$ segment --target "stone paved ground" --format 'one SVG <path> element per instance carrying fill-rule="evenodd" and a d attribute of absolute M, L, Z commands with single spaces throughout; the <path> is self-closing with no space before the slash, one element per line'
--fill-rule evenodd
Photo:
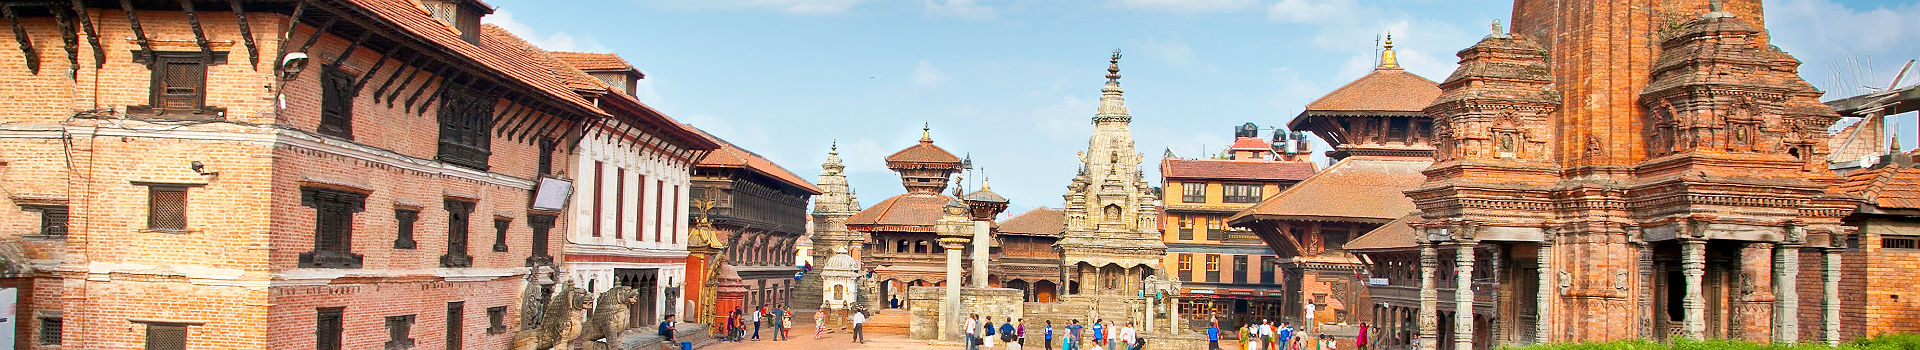
<path fill-rule="evenodd" d="M 839 350 L 862 349 L 886 350 L 899 349 L 962 349 L 961 346 L 943 346 L 931 345 L 924 341 L 908 339 L 905 335 L 872 335 L 866 344 L 853 344 L 849 334 L 839 332 L 826 334 L 818 340 L 812 339 L 810 327 L 804 336 L 796 328 L 794 339 L 785 341 L 771 341 L 764 332 L 760 341 L 729 342 L 717 343 L 699 348 L 703 350 L 770 350 L 774 349 L 787 350 Z M 1221 345 L 1223 349 L 1234 349 L 1237 344 L 1224 340 Z M 1037 341 L 1031 341 L 1026 350 L 1037 350 L 1041 348 Z M 994 348 L 995 350 L 1004 349 L 1004 346 Z"/>

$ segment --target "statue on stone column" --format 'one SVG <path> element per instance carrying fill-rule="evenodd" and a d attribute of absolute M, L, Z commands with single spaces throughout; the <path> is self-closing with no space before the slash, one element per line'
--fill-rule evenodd
<path fill-rule="evenodd" d="M 581 334 L 581 339 L 590 342 L 605 338 L 607 344 L 617 344 L 619 335 L 622 331 L 626 330 L 630 319 L 630 305 L 637 301 L 638 291 L 630 286 L 616 286 L 602 293 L 598 298 Z"/>

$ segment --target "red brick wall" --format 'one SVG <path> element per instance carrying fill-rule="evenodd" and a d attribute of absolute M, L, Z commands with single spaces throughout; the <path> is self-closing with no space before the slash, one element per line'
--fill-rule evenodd
<path fill-rule="evenodd" d="M 415 342 L 415 349 L 441 349 L 445 347 L 448 302 L 463 301 L 463 347 L 474 349 L 504 349 L 511 342 L 513 333 L 518 330 L 519 306 L 517 299 L 523 279 L 508 277 L 483 282 L 379 283 L 353 285 L 278 287 L 273 289 L 266 347 L 273 349 L 308 349 L 314 347 L 317 308 L 343 307 L 344 349 L 379 349 L 389 338 L 384 319 L 389 316 L 416 315 L 409 334 Z M 505 306 L 507 328 L 504 332 L 490 334 L 486 308 Z"/>

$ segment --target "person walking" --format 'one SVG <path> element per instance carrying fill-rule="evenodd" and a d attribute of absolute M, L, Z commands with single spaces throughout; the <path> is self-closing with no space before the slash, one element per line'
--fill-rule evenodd
<path fill-rule="evenodd" d="M 1125 345 L 1123 344 L 1116 344 L 1121 342 L 1119 337 L 1119 333 L 1122 327 L 1117 321 L 1116 324 L 1108 326 L 1106 335 L 1107 339 L 1107 350 L 1115 350 L 1116 345 Z M 1130 321 L 1126 323 L 1130 325 Z"/>
<path fill-rule="evenodd" d="M 1122 346 L 1127 350 L 1138 350 L 1138 345 L 1139 341 L 1137 337 L 1137 332 L 1133 327 L 1133 323 L 1129 320 L 1122 329 L 1118 332 L 1118 339 L 1122 342 Z"/>
<path fill-rule="evenodd" d="M 1080 344 L 1083 326 L 1077 319 L 1072 319 L 1066 327 L 1067 332 L 1062 345 L 1061 350 L 1078 350 L 1081 348 Z"/>
<path fill-rule="evenodd" d="M 977 314 L 970 314 L 963 329 L 965 336 L 964 342 L 967 350 L 978 350 L 981 343 L 978 337 L 979 333 L 978 331 L 980 322 Z"/>
<path fill-rule="evenodd" d="M 1015 333 L 1016 337 L 1016 341 L 1022 349 L 1024 348 L 1026 340 L 1026 335 L 1024 327 L 1024 320 L 1016 320 Z"/>
<path fill-rule="evenodd" d="M 791 340 L 790 331 L 794 327 L 792 320 L 793 313 L 791 309 L 783 308 L 784 312 L 783 317 L 779 322 L 785 327 L 782 328 L 780 336 L 782 340 Z"/>
<path fill-rule="evenodd" d="M 1250 340 L 1250 332 L 1251 326 L 1243 323 L 1237 334 L 1237 339 L 1241 344 L 1237 349 L 1244 350 L 1254 350 L 1253 346 L 1256 343 Z"/>
<path fill-rule="evenodd" d="M 753 310 L 748 319 L 754 324 L 754 329 L 752 333 L 751 340 L 757 341 L 760 340 L 760 331 L 762 319 L 763 308 L 757 308 Z"/>
<path fill-rule="evenodd" d="M 1370 333 L 1371 327 L 1368 323 L 1362 322 L 1359 326 L 1359 330 L 1356 336 L 1355 343 L 1355 348 L 1361 350 L 1367 349 L 1370 342 Z"/>
<path fill-rule="evenodd" d="M 852 318 L 853 329 L 852 333 L 853 343 L 866 343 L 863 331 L 863 326 L 867 319 L 864 310 L 854 311 Z"/>
<path fill-rule="evenodd" d="M 1305 303 L 1304 308 L 1304 321 L 1299 330 L 1303 332 L 1311 333 L 1314 332 L 1315 324 L 1316 305 L 1312 303 Z"/>
<path fill-rule="evenodd" d="M 992 322 L 990 316 L 987 316 L 983 325 L 984 337 L 984 348 L 991 349 L 995 346 L 997 338 L 998 330 L 996 326 Z"/>
<path fill-rule="evenodd" d="M 1219 331 L 1217 321 L 1214 321 L 1207 330 L 1207 334 L 1209 342 L 1208 350 L 1219 350 Z"/>
<path fill-rule="evenodd" d="M 1102 319 L 1096 319 L 1095 323 L 1091 327 L 1091 337 L 1093 347 L 1097 349 L 1106 347 L 1106 338 L 1104 320 Z"/>
<path fill-rule="evenodd" d="M 826 317 L 824 310 L 816 310 L 814 316 L 815 330 L 814 339 L 817 340 L 823 337 L 826 330 L 825 322 L 824 321 Z"/>

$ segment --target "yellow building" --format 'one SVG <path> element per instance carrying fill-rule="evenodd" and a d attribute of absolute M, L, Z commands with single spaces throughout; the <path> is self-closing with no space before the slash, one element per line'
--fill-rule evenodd
<path fill-rule="evenodd" d="M 1184 159 L 1169 155 L 1161 162 L 1162 194 L 1161 234 L 1168 253 L 1162 260 L 1163 268 L 1182 282 L 1182 315 L 1194 329 L 1204 329 L 1209 320 L 1218 317 L 1223 329 L 1236 327 L 1241 323 L 1279 316 L 1280 280 L 1273 267 L 1274 252 L 1249 231 L 1228 226 L 1225 221 L 1234 214 L 1277 194 L 1292 185 L 1314 174 L 1317 168 L 1310 160 L 1304 135 L 1277 130 L 1272 144 L 1258 137 L 1259 127 L 1249 123 L 1236 128 L 1236 141 L 1228 151 L 1209 159 Z"/>

